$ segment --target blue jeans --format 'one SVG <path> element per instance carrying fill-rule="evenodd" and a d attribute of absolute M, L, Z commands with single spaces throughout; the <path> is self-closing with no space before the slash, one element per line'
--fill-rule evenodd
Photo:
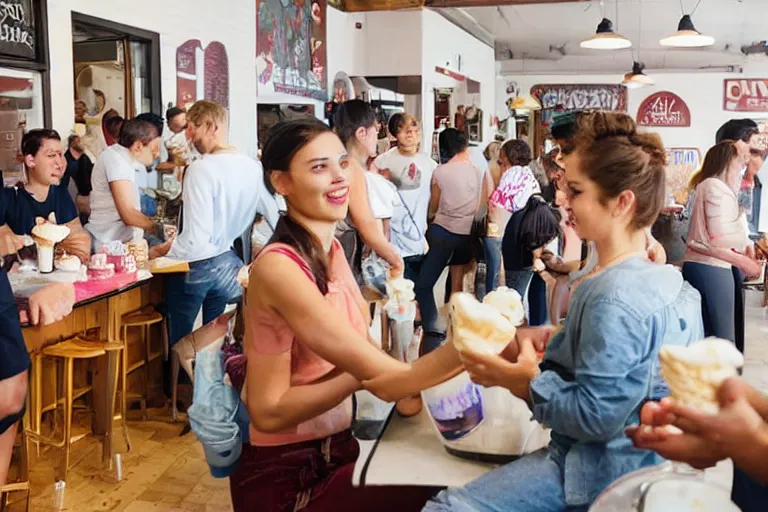
<path fill-rule="evenodd" d="M 505 274 L 506 286 L 509 288 L 517 291 L 523 299 L 525 298 L 533 276 L 533 272 L 530 270 L 510 270 L 506 269 Z"/>
<path fill-rule="evenodd" d="M 429 244 L 429 250 L 423 262 L 418 280 L 415 287 L 415 294 L 421 313 L 424 332 L 438 332 L 438 314 L 434 296 L 434 288 L 444 269 L 448 266 L 455 251 L 467 250 L 470 245 L 470 235 L 458 235 L 450 232 L 438 225 L 433 224 L 429 229 L 427 236 Z"/>
<path fill-rule="evenodd" d="M 502 237 L 485 237 L 483 240 L 485 251 L 487 267 L 486 284 L 486 290 L 488 294 L 500 285 L 500 273 L 502 262 L 502 252 L 501 254 Z"/>
<path fill-rule="evenodd" d="M 734 279 L 734 275 L 730 269 L 696 262 L 684 262 L 682 269 L 682 274 L 685 280 L 698 290 L 701 295 L 701 303 L 704 326 L 705 336 L 714 336 L 736 342 L 736 299 Z"/>
<path fill-rule="evenodd" d="M 738 468 L 734 468 L 732 495 L 731 496 L 733 502 L 741 508 L 742 512 L 757 512 L 765 510 L 766 503 L 768 503 L 768 488 L 750 477 Z"/>
<path fill-rule="evenodd" d="M 494 470 L 460 488 L 451 488 L 441 492 L 425 505 L 423 512 L 453 511 L 458 512 L 535 512 L 586 511 L 588 507 L 568 507 L 565 498 L 563 468 L 545 448 Z"/>
<path fill-rule="evenodd" d="M 235 302 L 242 296 L 242 287 L 237 280 L 237 274 L 244 262 L 231 250 L 221 255 L 207 260 L 190 263 L 190 272 L 169 274 L 167 284 L 167 300 L 170 344 L 174 344 L 193 331 L 194 322 L 201 307 L 203 311 L 203 326 L 223 313 L 227 304 Z"/>

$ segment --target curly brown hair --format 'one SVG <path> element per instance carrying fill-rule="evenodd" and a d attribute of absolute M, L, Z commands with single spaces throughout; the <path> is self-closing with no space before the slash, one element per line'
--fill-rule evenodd
<path fill-rule="evenodd" d="M 501 149 L 504 154 L 512 166 L 526 166 L 530 164 L 532 158 L 530 146 L 523 140 L 514 139 L 505 142 Z"/>

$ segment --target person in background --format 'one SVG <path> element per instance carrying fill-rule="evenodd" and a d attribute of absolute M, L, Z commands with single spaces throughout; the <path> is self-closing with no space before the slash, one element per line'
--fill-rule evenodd
<path fill-rule="evenodd" d="M 21 147 L 28 182 L 3 190 L 4 213 L 2 222 L 18 235 L 30 235 L 38 217 L 48 220 L 51 214 L 55 215 L 56 223 L 67 225 L 71 231 L 68 237 L 58 244 L 59 248 L 80 258 L 82 262 L 88 262 L 90 257 L 90 243 L 78 217 L 76 206 L 67 189 L 58 185 L 65 171 L 60 135 L 56 131 L 47 129 L 34 129 L 23 135 Z"/>
<path fill-rule="evenodd" d="M 488 169 L 493 181 L 494 190 L 499 184 L 503 170 L 499 164 L 499 158 L 503 141 L 498 141 L 496 140 L 488 144 L 488 145 L 483 152 L 484 157 L 488 163 Z"/>
<path fill-rule="evenodd" d="M 68 148 L 64 155 L 67 163 L 67 167 L 63 178 L 61 184 L 68 188 L 68 182 L 65 186 L 65 179 L 74 183 L 76 187 L 74 198 L 79 214 L 80 219 L 82 224 L 86 224 L 90 213 L 90 194 L 92 190 L 92 185 L 91 180 L 93 168 L 93 163 L 85 152 L 78 135 L 73 134 L 68 137 Z"/>
<path fill-rule="evenodd" d="M 739 378 L 729 378 L 721 384 L 717 394 L 721 410 L 714 415 L 681 405 L 670 398 L 665 398 L 658 402 L 649 401 L 641 408 L 640 425 L 631 425 L 626 431 L 638 448 L 653 450 L 667 459 L 686 463 L 698 469 L 714 467 L 716 463 L 730 458 L 733 462 L 734 470 L 731 498 L 742 512 L 763 512 L 768 501 L 768 465 L 764 462 L 768 456 L 768 397 Z M 682 433 L 672 433 L 667 429 L 670 424 L 682 429 Z"/>
<path fill-rule="evenodd" d="M 259 162 L 238 152 L 228 144 L 228 114 L 224 107 L 212 101 L 200 100 L 191 106 L 187 114 L 188 123 L 187 135 L 203 157 L 191 164 L 187 171 L 183 192 L 183 228 L 176 238 L 158 247 L 158 254 L 189 263 L 190 269 L 187 274 L 171 274 L 167 281 L 167 297 L 170 343 L 174 344 L 192 331 L 195 319 L 202 307 L 203 326 L 222 314 L 227 304 L 237 301 L 243 293 L 236 275 L 245 262 L 233 251 L 233 242 L 245 233 L 250 237 L 252 227 L 258 213 L 266 217 L 272 226 L 276 225 L 279 216 L 277 204 L 273 195 L 266 191 L 263 181 L 263 170 Z"/>
<path fill-rule="evenodd" d="M 396 146 L 376 158 L 373 166 L 396 186 L 402 205 L 397 208 L 390 224 L 391 238 L 392 242 L 398 249 L 404 261 L 404 274 L 406 278 L 416 282 L 427 250 L 426 236 L 428 211 L 430 199 L 432 176 L 437 164 L 426 154 L 419 151 L 421 133 L 418 121 L 410 114 L 397 113 L 390 117 L 388 124 L 389 131 L 396 140 Z"/>
<path fill-rule="evenodd" d="M 352 477 L 360 446 L 351 433 L 352 394 L 363 386 L 387 402 L 404 398 L 457 374 L 461 366 L 452 343 L 411 364 L 398 361 L 377 348 L 368 336 L 369 312 L 334 232 L 337 222 L 346 217 L 349 197 L 351 161 L 339 139 L 326 125 L 311 117 L 278 123 L 269 133 L 262 152 L 266 187 L 286 198 L 287 212 L 280 219 L 273 240 L 264 248 L 252 266 L 249 285 L 247 295 L 245 351 L 248 366 L 244 399 L 250 418 L 250 443 L 243 446 L 238 466 L 229 478 L 232 500 L 235 512 L 253 511 L 255 502 L 262 509 L 276 512 L 352 510 L 418 512 L 434 490 L 412 486 L 392 487 L 352 486 Z"/>
<path fill-rule="evenodd" d="M 30 359 L 22 334 L 18 309 L 14 301 L 13 294 L 8 277 L 5 270 L 0 269 L 0 487 L 6 483 L 19 420 L 24 416 Z M 74 285 L 70 283 L 57 283 L 43 288 L 29 298 L 29 320 L 32 325 L 47 325 L 60 320 L 70 313 L 75 299 Z M 24 244 L 22 236 L 15 235 L 7 226 L 0 226 L 0 259 L 16 252 L 22 248 Z M 4 209 L 6 205 L 0 201 L 0 210 Z"/>
<path fill-rule="evenodd" d="M 162 229 L 155 221 L 141 212 L 140 193 L 136 184 L 137 169 L 145 168 L 153 163 L 159 154 L 160 137 L 156 127 L 152 123 L 139 119 L 131 119 L 123 123 L 118 143 L 107 148 L 99 157 L 95 163 L 92 176 L 91 213 L 86 229 L 91 233 L 96 246 L 114 241 L 128 242 L 140 240 L 146 232 L 160 237 Z"/>
<path fill-rule="evenodd" d="M 502 146 L 499 156 L 499 166 L 504 170 L 499 184 L 490 196 L 488 209 L 489 229 L 490 236 L 486 236 L 486 248 L 488 269 L 486 286 L 488 291 L 495 289 L 499 284 L 502 261 L 501 254 L 502 237 L 511 215 L 525 206 L 532 195 L 541 192 L 540 187 L 529 166 L 531 159 L 531 151 L 529 145 L 521 140 L 509 140 Z"/>
<path fill-rule="evenodd" d="M 104 140 L 107 147 L 117 144 L 124 119 L 116 110 L 110 109 L 103 115 L 101 124 Z"/>
<path fill-rule="evenodd" d="M 169 130 L 174 134 L 178 134 L 186 131 L 187 125 L 186 111 L 178 106 L 174 106 L 167 109 L 166 114 L 166 120 Z"/>
<path fill-rule="evenodd" d="M 140 199 L 142 212 L 150 216 L 155 216 L 157 209 L 157 201 L 146 193 L 148 189 L 155 189 L 159 188 L 159 177 L 157 167 L 167 156 L 162 140 L 162 134 L 165 124 L 164 119 L 158 115 L 150 112 L 140 114 L 135 118 L 149 122 L 154 125 L 158 133 L 161 134 L 160 153 L 156 159 L 148 166 L 141 166 L 137 167 L 137 178 L 136 183 L 140 193 Z M 160 240 L 154 239 L 149 241 L 151 245 L 158 243 Z"/>
<path fill-rule="evenodd" d="M 554 327 L 522 328 L 503 355 L 460 354 L 471 379 L 482 386 L 502 386 L 529 404 L 534 419 L 552 429 L 549 447 L 494 470 L 463 487 L 440 492 L 425 508 L 424 512 L 485 510 L 538 511 L 585 511 L 605 488 L 628 472 L 661 463 L 662 459 L 652 451 L 634 448 L 624 434 L 624 428 L 637 423 L 643 402 L 669 393 L 658 371 L 658 352 L 666 345 L 683 346 L 703 336 L 699 295 L 672 266 L 657 265 L 647 260 L 645 227 L 651 225 L 665 204 L 664 190 L 666 154 L 658 134 L 638 133 L 634 121 L 627 114 L 594 112 L 578 124 L 572 152 L 564 158 L 569 194 L 569 209 L 581 238 L 596 241 L 599 266 L 584 280 L 573 299 L 564 327 L 553 335 Z M 536 352 L 546 345 L 546 351 L 540 366 Z"/>
<path fill-rule="evenodd" d="M 527 300 L 529 306 L 528 323 L 533 326 L 542 325 L 547 322 L 541 318 L 547 315 L 546 300 L 546 289 L 530 289 L 531 280 L 536 272 L 533 266 L 535 260 L 540 258 L 545 247 L 560 235 L 560 212 L 552 206 L 539 194 L 533 194 L 524 208 L 514 213 L 507 224 L 502 243 L 502 254 L 507 288 L 516 290 L 522 298 Z M 536 296 L 543 293 L 545 297 Z M 542 310 L 542 299 L 544 306 Z"/>
<path fill-rule="evenodd" d="M 443 271 L 449 264 L 459 266 L 460 272 L 452 272 L 452 282 L 454 290 L 462 285 L 463 269 L 473 258 L 470 234 L 475 215 L 480 205 L 486 202 L 491 190 L 490 177 L 472 164 L 467 141 L 463 133 L 454 128 L 447 128 L 438 135 L 441 157 L 446 163 L 437 167 L 433 173 L 429 215 L 434 218 L 427 234 L 429 249 L 425 258 L 414 290 L 421 314 L 424 333 L 440 336 L 439 317 L 434 295 L 434 288 Z"/>
<path fill-rule="evenodd" d="M 378 131 L 378 123 L 374 109 L 367 103 L 360 100 L 350 100 L 341 104 L 335 112 L 333 126 L 336 133 L 342 141 L 350 157 L 352 175 L 348 218 L 341 222 L 337 228 L 337 236 L 341 242 L 353 271 L 359 274 L 360 257 L 363 249 L 358 247 L 358 234 L 366 246 L 386 261 L 397 272 L 402 272 L 403 262 L 397 247 L 389 243 L 379 219 L 391 219 L 394 215 L 389 212 L 393 207 L 397 194 L 392 184 L 369 168 L 369 162 L 376 154 Z M 389 220 L 387 220 L 387 233 L 389 233 Z"/>
<path fill-rule="evenodd" d="M 743 222 L 744 213 L 740 212 L 737 195 L 741 182 L 741 172 L 744 166 L 744 160 L 735 142 L 727 140 L 717 144 L 707 152 L 701 169 L 694 177 L 691 184 L 695 192 L 693 210 L 687 240 L 688 248 L 684 256 L 683 275 L 702 295 L 702 311 L 706 335 L 732 340 L 742 353 L 744 349 L 743 338 L 737 340 L 737 324 L 744 322 L 742 306 L 741 317 L 737 318 L 736 304 L 743 291 L 735 288 L 732 264 L 751 276 L 759 272 L 759 266 L 747 252 L 749 241 Z M 719 254 L 707 251 L 710 247 L 722 250 Z"/>

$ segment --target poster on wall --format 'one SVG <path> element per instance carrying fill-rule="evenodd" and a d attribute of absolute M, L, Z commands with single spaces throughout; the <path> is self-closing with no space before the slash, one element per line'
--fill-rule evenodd
<path fill-rule="evenodd" d="M 561 106 L 567 111 L 589 109 L 595 109 L 626 112 L 627 106 L 627 90 L 625 86 L 618 84 L 539 84 L 533 86 L 530 91 L 531 96 L 537 99 L 543 109 L 549 109 Z"/>
<path fill-rule="evenodd" d="M 724 100 L 723 109 L 727 111 L 742 112 L 768 112 L 768 79 L 724 79 Z"/>
<path fill-rule="evenodd" d="M 229 107 L 229 83 L 228 58 L 225 46 L 217 41 L 213 41 L 204 50 L 200 41 L 196 39 L 187 41 L 177 48 L 176 57 L 177 85 L 177 106 L 187 108 L 200 98 L 215 101 L 227 108 Z"/>
<path fill-rule="evenodd" d="M 682 205 L 686 204 L 688 200 L 688 185 L 693 174 L 700 166 L 701 160 L 701 151 L 697 148 L 666 148 L 667 161 L 666 172 L 666 194 L 667 198 L 674 197 L 675 203 Z"/>
<path fill-rule="evenodd" d="M 636 118 L 638 125 L 643 126 L 666 127 L 689 127 L 691 124 L 691 118 L 690 111 L 686 103 L 677 95 L 671 92 L 665 91 L 661 91 L 647 97 L 640 105 Z"/>
<path fill-rule="evenodd" d="M 37 60 L 35 30 L 35 21 L 32 6 L 33 0 L 3 0 L 0 4 L 0 54 L 13 57 L 33 60 Z"/>
<path fill-rule="evenodd" d="M 326 28 L 326 0 L 256 0 L 257 12 L 257 56 L 256 63 L 258 79 L 259 94 L 266 94 L 276 92 L 312 98 L 321 101 L 326 101 L 328 97 L 327 84 Z"/>

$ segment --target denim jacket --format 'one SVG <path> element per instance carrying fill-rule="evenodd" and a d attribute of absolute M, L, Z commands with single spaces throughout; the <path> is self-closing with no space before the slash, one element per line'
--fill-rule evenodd
<path fill-rule="evenodd" d="M 664 344 L 686 345 L 704 337 L 699 295 L 673 266 L 660 266 L 635 256 L 583 281 L 573 296 L 564 328 L 552 338 L 541 366 L 542 373 L 531 382 L 530 393 L 535 419 L 552 429 L 551 455 L 563 470 L 566 502 L 572 506 L 586 505 L 617 478 L 639 468 L 659 463 L 662 459 L 653 452 L 635 449 L 624 433 L 624 427 L 639 422 L 639 411 L 645 400 L 664 397 L 669 392 L 659 373 L 658 352 Z"/>

